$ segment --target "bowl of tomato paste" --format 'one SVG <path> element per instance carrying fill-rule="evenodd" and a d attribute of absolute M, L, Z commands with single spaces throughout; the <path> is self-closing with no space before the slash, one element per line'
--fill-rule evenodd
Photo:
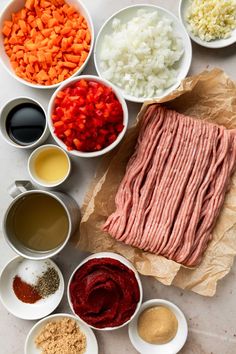
<path fill-rule="evenodd" d="M 57 89 L 51 98 L 48 108 L 48 123 L 51 134 L 57 143 L 63 148 L 73 155 L 81 157 L 96 157 L 104 154 L 110 151 L 117 146 L 124 136 L 128 125 L 128 111 L 126 103 L 120 91 L 111 84 L 105 80 L 91 75 L 84 75 L 78 77 L 69 79 Z"/>
<path fill-rule="evenodd" d="M 114 330 L 122 327 L 131 322 L 136 315 L 140 308 L 142 301 L 143 294 L 141 281 L 137 272 L 131 263 L 126 259 L 118 254 L 107 252 L 102 252 L 93 255 L 82 261 L 72 274 L 69 281 L 67 291 L 68 301 L 72 312 L 93 329 L 102 330 Z"/>

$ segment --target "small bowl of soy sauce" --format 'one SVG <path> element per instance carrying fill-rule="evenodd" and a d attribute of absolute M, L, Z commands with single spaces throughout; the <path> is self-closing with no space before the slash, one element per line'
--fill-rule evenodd
<path fill-rule="evenodd" d="M 0 130 L 5 141 L 12 146 L 23 149 L 31 149 L 36 147 L 42 144 L 48 137 L 50 133 L 47 124 L 46 117 L 46 113 L 43 107 L 36 101 L 28 97 L 19 97 L 14 99 L 7 102 L 1 110 L 0 115 Z"/>

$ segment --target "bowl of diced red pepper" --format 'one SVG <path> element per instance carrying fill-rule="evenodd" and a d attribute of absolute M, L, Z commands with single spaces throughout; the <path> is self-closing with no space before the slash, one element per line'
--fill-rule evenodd
<path fill-rule="evenodd" d="M 80 157 L 94 157 L 102 155 L 112 150 L 122 139 L 126 131 L 128 124 L 128 111 L 126 103 L 120 92 L 111 84 L 105 80 L 95 76 L 87 75 L 75 78 L 71 78 L 68 82 L 61 85 L 54 93 L 49 103 L 48 114 L 48 123 L 52 136 L 59 145 L 70 153 Z"/>

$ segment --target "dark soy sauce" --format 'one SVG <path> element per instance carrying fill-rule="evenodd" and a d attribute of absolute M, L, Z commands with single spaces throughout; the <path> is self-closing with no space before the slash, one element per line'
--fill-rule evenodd
<path fill-rule="evenodd" d="M 28 145 L 33 143 L 37 141 L 42 135 L 44 131 L 46 123 L 46 118 L 44 113 L 40 106 L 32 103 L 24 103 L 18 105 L 11 110 L 8 115 L 6 121 L 6 129 L 9 136 L 14 142 L 20 145 Z"/>

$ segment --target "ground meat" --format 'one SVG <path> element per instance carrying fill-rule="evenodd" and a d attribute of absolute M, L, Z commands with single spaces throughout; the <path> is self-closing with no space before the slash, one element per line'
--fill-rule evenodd
<path fill-rule="evenodd" d="M 143 118 L 139 135 L 134 153 L 127 165 L 126 173 L 120 185 L 115 199 L 116 209 L 114 213 L 108 217 L 103 229 L 116 239 L 125 243 L 153 253 L 159 254 L 188 266 L 194 266 L 198 264 L 212 237 L 212 231 L 222 206 L 231 176 L 235 168 L 236 154 L 236 134 L 234 130 L 230 131 L 221 126 L 189 117 L 155 104 L 148 108 Z"/>

